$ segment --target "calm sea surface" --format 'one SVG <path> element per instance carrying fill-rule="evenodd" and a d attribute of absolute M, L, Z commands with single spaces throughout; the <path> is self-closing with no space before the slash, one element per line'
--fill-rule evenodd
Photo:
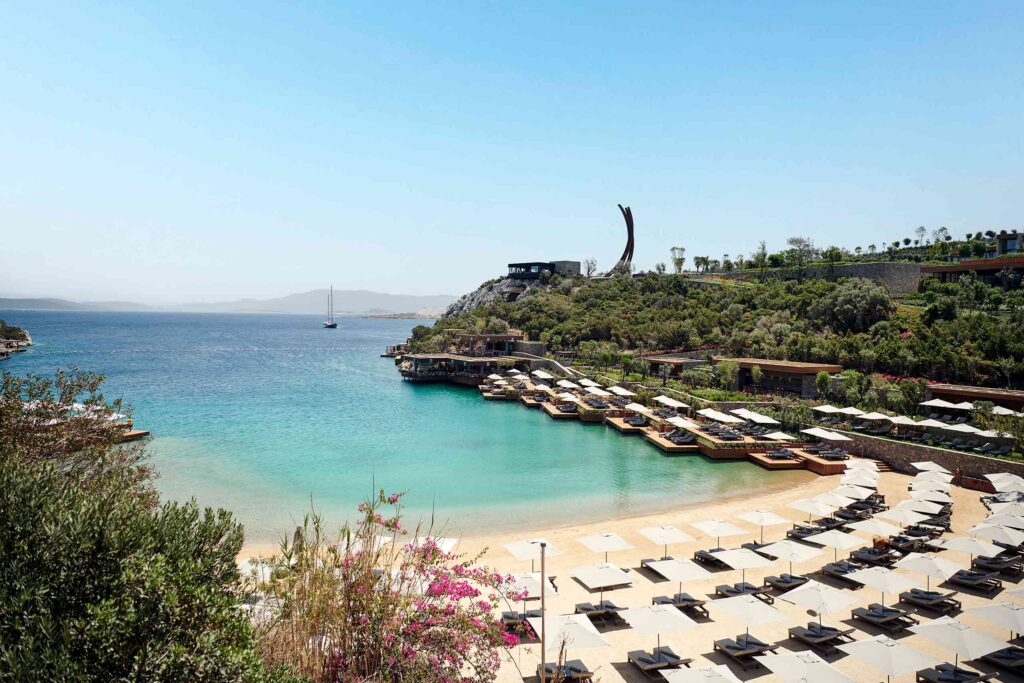
<path fill-rule="evenodd" d="M 275 542 L 313 507 L 340 523 L 374 487 L 408 491 L 408 510 L 444 521 L 452 532 L 526 528 L 644 512 L 785 483 L 801 475 L 768 472 L 750 463 L 712 463 L 700 457 L 666 457 L 638 437 L 626 437 L 605 426 L 555 421 L 518 403 L 484 402 L 473 388 L 403 383 L 391 359 L 378 357 L 386 345 L 405 339 L 415 321 L 342 318 L 338 330 L 322 330 L 318 316 L 0 311 L 0 318 L 30 330 L 36 346 L 1 363 L 0 369 L 17 374 L 44 373 L 72 365 L 107 375 L 106 396 L 121 396 L 134 407 L 136 427 L 150 430 L 161 492 L 167 497 L 232 509 L 245 525 L 249 541 Z"/>

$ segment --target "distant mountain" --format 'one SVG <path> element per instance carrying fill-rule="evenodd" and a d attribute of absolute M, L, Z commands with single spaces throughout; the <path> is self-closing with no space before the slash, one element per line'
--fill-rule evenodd
<path fill-rule="evenodd" d="M 317 314 L 326 312 L 327 288 L 270 299 L 243 299 L 235 301 L 208 303 L 192 303 L 158 307 L 130 302 L 79 302 L 56 298 L 0 298 L 0 310 L 110 311 L 172 311 L 233 313 L 238 312 L 265 312 L 295 314 Z M 334 290 L 335 309 L 336 315 L 374 315 L 404 313 L 438 315 L 457 297 L 446 295 L 401 295 L 380 293 L 364 290 Z"/>
<path fill-rule="evenodd" d="M 412 312 L 438 312 L 448 306 L 457 297 L 446 295 L 405 295 L 387 294 L 363 290 L 334 290 L 335 314 L 370 314 Z M 270 299 L 243 299 L 235 301 L 212 303 L 192 303 L 175 306 L 176 310 L 203 312 L 268 312 L 313 314 L 326 312 L 327 288 Z"/>

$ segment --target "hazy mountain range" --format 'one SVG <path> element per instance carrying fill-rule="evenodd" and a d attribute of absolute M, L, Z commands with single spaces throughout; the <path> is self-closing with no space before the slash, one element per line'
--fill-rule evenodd
<path fill-rule="evenodd" d="M 55 298 L 0 298 L 0 310 L 124 311 L 167 311 L 228 313 L 243 312 L 255 312 L 301 314 L 325 314 L 328 289 L 319 289 L 270 299 L 242 299 L 234 301 L 206 303 L 196 302 L 164 306 L 155 306 L 130 302 L 117 301 L 111 302 L 77 301 Z M 442 312 L 456 297 L 448 295 L 412 295 L 390 294 L 361 290 L 334 290 L 334 307 L 336 315 L 364 315 L 410 313 L 430 315 Z"/>

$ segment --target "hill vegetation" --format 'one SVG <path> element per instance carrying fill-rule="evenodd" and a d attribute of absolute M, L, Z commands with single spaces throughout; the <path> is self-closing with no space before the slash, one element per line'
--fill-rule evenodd
<path fill-rule="evenodd" d="M 634 368 L 640 355 L 658 350 L 717 349 L 730 355 L 834 363 L 857 371 L 962 383 L 1008 386 L 1024 380 L 1024 336 L 1024 293 L 988 286 L 968 276 L 955 285 L 927 280 L 921 293 L 899 306 L 885 288 L 867 280 L 766 282 L 697 283 L 684 276 L 649 273 L 635 278 L 621 277 L 601 281 L 552 277 L 547 288 L 536 288 L 515 302 L 496 302 L 413 329 L 413 349 L 438 350 L 448 347 L 450 329 L 498 332 L 516 327 L 531 339 L 547 342 L 550 350 L 627 355 Z"/>

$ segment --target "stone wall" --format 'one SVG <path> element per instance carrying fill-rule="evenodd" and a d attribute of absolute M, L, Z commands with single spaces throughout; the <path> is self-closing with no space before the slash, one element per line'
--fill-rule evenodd
<path fill-rule="evenodd" d="M 981 479 L 987 474 L 1006 472 L 1024 476 L 1024 464 L 965 452 L 921 445 L 915 443 L 868 436 L 854 432 L 836 430 L 854 440 L 847 449 L 852 453 L 869 457 L 882 461 L 895 471 L 908 474 L 916 474 L 917 470 L 910 463 L 929 460 L 938 463 L 950 471 L 970 478 Z"/>

